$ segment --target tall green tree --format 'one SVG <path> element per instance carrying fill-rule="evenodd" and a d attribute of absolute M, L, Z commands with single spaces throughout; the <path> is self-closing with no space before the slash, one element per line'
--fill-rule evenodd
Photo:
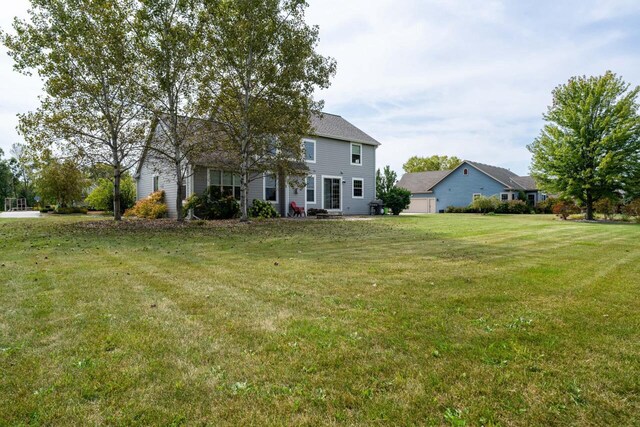
<path fill-rule="evenodd" d="M 382 173 L 380 169 L 377 169 L 376 174 L 376 198 L 384 201 L 390 192 L 392 188 L 394 188 L 397 181 L 397 175 L 395 171 L 391 170 L 390 166 L 385 166 Z"/>
<path fill-rule="evenodd" d="M 44 203 L 53 203 L 61 207 L 67 207 L 75 203 L 83 200 L 83 193 L 88 183 L 84 174 L 78 165 L 71 159 L 62 160 L 51 158 L 40 172 L 36 184 Z"/>
<path fill-rule="evenodd" d="M 201 1 L 193 0 L 143 0 L 135 21 L 136 41 L 145 64 L 146 77 L 139 82 L 144 89 L 147 109 L 155 117 L 154 134 L 149 144 L 146 159 L 153 167 L 166 170 L 167 166 L 174 172 L 176 188 L 176 209 L 179 221 L 183 220 L 182 213 L 183 185 L 191 172 L 187 167 L 188 160 L 209 149 L 208 138 L 198 138 L 202 133 L 202 123 L 195 117 L 196 67 L 207 53 L 201 46 L 202 25 L 198 15 L 201 10 Z"/>
<path fill-rule="evenodd" d="M 4 153 L 2 149 L 0 149 L 0 208 L 4 209 L 4 204 L 5 198 L 14 197 L 14 189 L 13 184 L 14 178 L 12 170 L 10 164 L 8 160 L 4 159 Z"/>
<path fill-rule="evenodd" d="M 426 157 L 413 156 L 406 161 L 403 166 L 404 171 L 408 173 L 419 172 L 432 171 L 451 170 L 461 164 L 462 160 L 457 157 L 453 156 L 450 157 L 445 155 L 441 156 L 437 155 Z"/>
<path fill-rule="evenodd" d="M 74 155 L 88 162 L 106 164 L 112 167 L 114 187 L 114 219 L 120 220 L 120 180 L 123 173 L 133 167 L 138 158 L 147 126 L 141 101 L 140 87 L 132 77 L 144 67 L 134 48 L 132 33 L 132 21 L 137 5 L 136 0 L 31 0 L 28 20 L 15 19 L 13 24 L 14 34 L 2 33 L 2 40 L 15 62 L 14 69 L 28 75 L 35 71 L 43 81 L 44 96 L 37 111 L 21 115 L 19 129 L 31 145 L 41 149 L 53 144 L 66 155 Z"/>
<path fill-rule="evenodd" d="M 304 20 L 307 3 L 303 0 L 226 0 L 206 2 L 203 31 L 205 52 L 200 63 L 199 76 L 199 103 L 203 116 L 210 118 L 219 150 L 225 153 L 221 158 L 227 170 L 238 173 L 241 181 L 241 217 L 246 221 L 248 214 L 248 186 L 250 181 L 270 173 L 278 176 L 283 187 L 284 176 L 303 178 L 306 173 L 301 138 L 311 133 L 311 115 L 321 110 L 323 103 L 312 100 L 315 89 L 328 87 L 336 66 L 335 61 L 317 53 L 318 28 L 310 26 Z"/>
<path fill-rule="evenodd" d="M 546 123 L 540 134 L 528 148 L 533 155 L 531 173 L 544 190 L 577 199 L 585 205 L 587 219 L 593 219 L 593 203 L 603 197 L 613 197 L 616 191 L 635 192 L 640 174 L 640 118 L 637 100 L 640 87 L 632 88 L 613 72 L 607 72 L 603 75 L 595 77 L 573 77 L 566 83 L 555 88 L 553 92 L 553 102 L 544 116 Z"/>

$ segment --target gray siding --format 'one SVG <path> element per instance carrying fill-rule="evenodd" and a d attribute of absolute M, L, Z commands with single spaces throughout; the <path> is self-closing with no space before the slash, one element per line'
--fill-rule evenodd
<path fill-rule="evenodd" d="M 301 198 L 306 201 L 305 190 L 295 196 L 293 188 L 289 192 L 291 198 L 295 197 L 296 203 L 307 208 L 324 208 L 322 176 L 342 177 L 341 190 L 342 202 L 341 211 L 347 215 L 360 215 L 369 213 L 369 204 L 375 197 L 375 156 L 376 146 L 362 144 L 362 165 L 351 165 L 351 143 L 322 137 L 311 137 L 310 139 L 316 141 L 316 163 L 307 163 L 310 170 L 309 174 L 316 176 L 316 203 L 308 203 L 302 204 L 297 201 Z M 363 198 L 352 198 L 352 184 L 353 178 L 361 178 L 364 182 Z"/>
<path fill-rule="evenodd" d="M 177 189 L 175 173 L 171 173 L 172 168 L 163 161 L 146 158 L 141 167 L 137 181 L 137 201 L 145 198 L 153 192 L 153 176 L 159 176 L 159 190 L 164 190 L 165 194 L 165 201 L 168 207 L 169 216 L 173 218 L 177 217 L 176 207 Z"/>

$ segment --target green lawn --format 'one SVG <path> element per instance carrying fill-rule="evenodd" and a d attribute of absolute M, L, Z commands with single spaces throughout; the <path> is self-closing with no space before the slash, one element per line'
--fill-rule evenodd
<path fill-rule="evenodd" d="M 351 425 L 638 425 L 640 417 L 640 225 L 567 223 L 548 216 L 499 216 L 439 215 L 390 217 L 367 221 L 278 221 L 245 225 L 194 224 L 182 229 L 157 229 L 76 217 L 0 221 L 0 425 L 70 425 L 93 424 L 130 425 L 292 425 L 346 424 Z"/>

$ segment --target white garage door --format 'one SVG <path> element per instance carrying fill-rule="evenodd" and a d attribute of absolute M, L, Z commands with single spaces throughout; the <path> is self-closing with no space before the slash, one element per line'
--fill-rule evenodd
<path fill-rule="evenodd" d="M 436 198 L 412 198 L 409 208 L 406 212 L 409 213 L 436 213 Z"/>

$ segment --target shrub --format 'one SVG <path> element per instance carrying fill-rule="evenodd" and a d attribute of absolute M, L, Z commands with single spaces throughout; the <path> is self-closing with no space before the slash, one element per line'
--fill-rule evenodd
<path fill-rule="evenodd" d="M 129 217 L 134 216 L 139 218 L 152 219 L 164 218 L 168 214 L 168 209 L 165 200 L 165 194 L 163 190 L 161 190 L 151 194 L 147 197 L 138 201 L 133 207 L 125 212 L 125 216 Z"/>
<path fill-rule="evenodd" d="M 385 198 L 383 201 L 385 206 L 392 210 L 393 215 L 399 215 L 401 212 L 409 207 L 411 198 L 411 192 L 405 188 L 397 187 L 392 187 L 385 196 Z"/>
<path fill-rule="evenodd" d="M 467 207 L 448 206 L 445 210 L 445 213 L 476 213 L 476 211 L 467 206 Z"/>
<path fill-rule="evenodd" d="M 256 218 L 266 219 L 271 218 L 275 218 L 279 216 L 278 212 L 275 208 L 270 202 L 264 201 L 258 199 L 254 199 L 251 206 L 249 210 L 249 216 Z"/>
<path fill-rule="evenodd" d="M 85 199 L 85 203 L 91 208 L 98 210 L 113 211 L 113 182 L 109 179 L 101 178 L 97 180 L 97 185 Z M 122 213 L 135 205 L 136 191 L 135 182 L 129 174 L 124 174 L 121 180 L 121 207 Z"/>
<path fill-rule="evenodd" d="M 636 222 L 640 223 L 640 198 L 636 199 L 635 199 L 627 204 L 623 207 L 623 214 L 627 215 L 634 218 Z"/>
<path fill-rule="evenodd" d="M 495 212 L 498 207 L 500 203 L 496 196 L 491 197 L 479 196 L 473 201 L 469 207 L 470 208 L 477 212 L 485 214 L 491 212 Z"/>
<path fill-rule="evenodd" d="M 535 207 L 535 212 L 541 214 L 552 214 L 554 205 L 560 201 L 556 198 L 547 198 L 547 199 L 538 203 Z"/>
<path fill-rule="evenodd" d="M 210 220 L 229 219 L 237 217 L 240 212 L 240 206 L 233 196 L 229 195 L 223 195 L 218 187 L 211 186 L 201 195 L 192 195 L 187 201 L 183 208 L 186 214 L 189 210 L 193 209 L 195 216 L 202 219 Z"/>
<path fill-rule="evenodd" d="M 307 215 L 311 216 L 315 216 L 318 214 L 326 214 L 329 212 L 325 209 L 311 208 L 307 210 Z"/>
<path fill-rule="evenodd" d="M 525 201 L 521 200 L 510 200 L 512 201 L 503 202 L 499 203 L 495 210 L 496 213 L 507 214 L 527 214 L 531 213 L 531 207 Z"/>
<path fill-rule="evenodd" d="M 604 216 L 605 219 L 612 220 L 614 216 L 618 210 L 618 202 L 613 200 L 609 198 L 603 198 L 594 203 L 594 207 L 596 212 Z"/>
<path fill-rule="evenodd" d="M 54 214 L 59 214 L 63 215 L 70 214 L 87 214 L 88 210 L 86 208 L 82 207 L 63 207 L 59 206 L 61 207 L 56 207 L 53 211 Z"/>
<path fill-rule="evenodd" d="M 559 216 L 565 220 L 571 215 L 580 213 L 580 209 L 574 202 L 570 201 L 557 201 L 553 206 L 553 213 Z"/>

